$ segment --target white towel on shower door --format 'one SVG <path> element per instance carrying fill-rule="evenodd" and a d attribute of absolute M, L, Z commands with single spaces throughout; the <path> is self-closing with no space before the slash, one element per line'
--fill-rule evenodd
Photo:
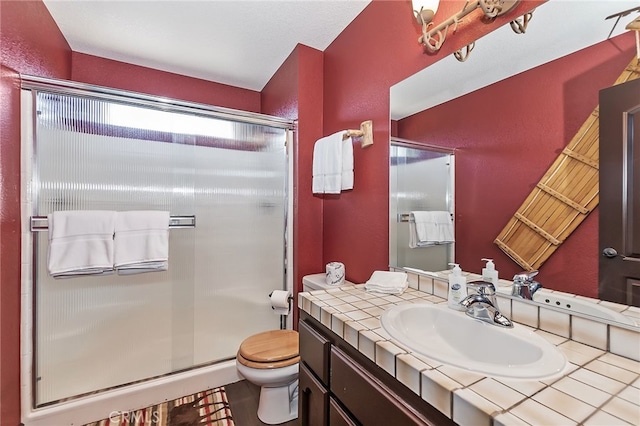
<path fill-rule="evenodd" d="M 128 211 L 117 213 L 115 223 L 114 246 L 115 268 L 121 276 L 149 272 L 166 271 L 168 267 L 169 243 L 169 223 L 170 217 L 168 211 Z"/>
<path fill-rule="evenodd" d="M 114 255 L 113 237 L 115 226 L 116 211 L 58 211 L 48 215 L 49 248 L 48 257 L 48 272 L 55 278 L 68 278 L 87 275 L 107 275 L 113 273 Z"/>

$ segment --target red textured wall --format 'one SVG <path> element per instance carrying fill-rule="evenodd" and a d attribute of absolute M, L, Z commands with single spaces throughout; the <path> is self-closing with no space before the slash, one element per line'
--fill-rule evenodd
<path fill-rule="evenodd" d="M 389 90 L 392 85 L 446 56 L 473 40 L 542 3 L 538 1 L 522 1 L 512 13 L 489 24 L 479 23 L 480 9 L 470 14 L 460 23 L 456 34 L 450 36 L 437 55 L 425 54 L 417 42 L 420 32 L 412 14 L 410 1 L 373 0 L 325 51 L 324 80 L 324 134 L 330 134 L 341 129 L 357 127 L 361 121 L 371 119 L 374 123 L 374 145 L 365 149 L 354 145 L 354 158 L 355 176 L 354 189 L 335 196 L 328 196 L 324 198 L 323 262 L 340 261 L 345 263 L 348 280 L 364 283 L 374 270 L 388 268 L 388 195 L 389 166 L 388 162 L 390 129 L 389 110 Z M 461 10 L 465 1 L 456 1 L 441 2 L 434 24 Z"/>
<path fill-rule="evenodd" d="M 522 269 L 492 243 L 540 179 L 598 104 L 598 91 L 613 84 L 635 54 L 634 34 L 625 34 L 502 81 L 467 95 L 398 121 L 398 137 L 456 148 L 456 260 L 465 270 L 480 272 L 483 265 L 482 257 L 493 258 L 502 278 L 510 278 Z M 539 280 L 547 287 L 593 297 L 598 296 L 598 213 L 596 209 L 540 269 Z"/>
<path fill-rule="evenodd" d="M 130 64 L 90 55 L 73 52 L 71 77 L 73 81 L 161 96 L 176 99 L 253 112 L 260 112 L 260 93 L 255 91 L 235 87 Z"/>
<path fill-rule="evenodd" d="M 262 113 L 298 120 L 298 124 L 293 152 L 294 162 L 293 185 L 293 215 L 294 219 L 293 234 L 293 272 L 294 294 L 302 289 L 302 276 L 325 271 L 322 261 L 323 228 L 322 223 L 322 199 L 312 196 L 311 189 L 313 145 L 318 138 L 322 137 L 322 110 L 323 86 L 322 82 L 323 52 L 299 44 L 262 90 Z M 294 324 L 297 324 L 298 309 L 294 309 Z M 293 302 L 297 307 L 297 296 Z"/>
<path fill-rule="evenodd" d="M 67 79 L 70 77 L 71 50 L 41 1 L 1 1 L 0 6 L 0 73 L 0 269 L 0 425 L 16 425 L 20 423 L 20 317 L 21 271 L 20 182 L 20 83 L 18 73 Z"/>

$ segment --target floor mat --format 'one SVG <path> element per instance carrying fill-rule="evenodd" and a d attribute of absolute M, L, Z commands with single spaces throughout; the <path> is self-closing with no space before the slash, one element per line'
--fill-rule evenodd
<path fill-rule="evenodd" d="M 219 387 L 187 396 L 171 401 L 131 412 L 115 413 L 109 418 L 96 422 L 90 423 L 84 426 L 234 426 L 234 423 L 224 387 Z"/>

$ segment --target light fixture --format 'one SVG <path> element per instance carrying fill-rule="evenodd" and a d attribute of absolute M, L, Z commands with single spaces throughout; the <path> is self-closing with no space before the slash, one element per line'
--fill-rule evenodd
<path fill-rule="evenodd" d="M 439 4 L 441 0 L 412 0 L 414 14 L 418 23 L 422 25 L 423 22 L 430 23 L 438 9 Z"/>
<path fill-rule="evenodd" d="M 417 41 L 423 45 L 431 52 L 437 52 L 445 41 L 451 26 L 454 33 L 457 29 L 458 23 L 467 15 L 476 9 L 481 8 L 486 18 L 492 19 L 510 12 L 521 0 L 481 0 L 467 1 L 461 11 L 453 15 L 434 27 L 432 21 L 439 4 L 439 0 L 413 0 L 414 15 L 419 24 L 422 28 L 422 35 Z M 531 17 L 531 12 L 529 12 L 522 23 L 516 21 L 512 26 L 515 32 L 523 34 Z M 472 42 L 466 48 L 466 52 L 461 49 L 454 54 L 459 61 L 465 61 L 476 42 Z"/>

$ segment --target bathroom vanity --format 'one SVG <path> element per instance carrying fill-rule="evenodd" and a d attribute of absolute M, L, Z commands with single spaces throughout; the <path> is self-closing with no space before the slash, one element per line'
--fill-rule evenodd
<path fill-rule="evenodd" d="M 399 426 L 420 424 L 429 425 L 454 424 L 452 421 L 392 377 L 361 353 L 305 312 L 301 312 L 299 325 L 301 361 L 299 375 L 299 418 L 302 425 L 336 425 L 379 424 Z"/>
<path fill-rule="evenodd" d="M 367 292 L 361 285 L 299 293 L 300 323 L 299 417 L 301 425 L 369 425 L 458 424 L 463 425 L 610 424 L 636 424 L 640 416 L 640 352 L 640 335 L 632 330 L 610 326 L 607 335 L 614 338 L 621 333 L 624 343 L 609 340 L 604 347 L 579 342 L 550 330 L 545 330 L 543 318 L 548 316 L 540 312 L 535 315 L 536 324 L 525 324 L 560 350 L 568 361 L 565 369 L 554 377 L 540 380 L 503 379 L 448 365 L 413 352 L 386 333 L 379 322 L 381 314 L 394 306 L 410 303 L 447 303 L 437 289 L 446 282 L 427 277 L 410 274 L 410 286 L 400 297 Z M 509 308 L 502 311 L 516 322 L 520 316 L 515 314 L 522 306 L 509 303 Z"/>

